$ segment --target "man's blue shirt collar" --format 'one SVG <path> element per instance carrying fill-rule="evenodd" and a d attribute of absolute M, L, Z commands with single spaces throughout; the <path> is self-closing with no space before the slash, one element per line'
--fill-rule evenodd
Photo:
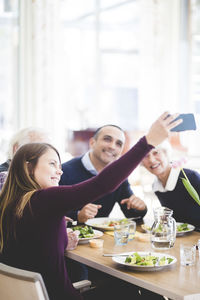
<path fill-rule="evenodd" d="M 83 156 L 81 160 L 84 166 L 91 174 L 96 175 L 98 174 L 97 170 L 95 168 L 92 163 L 90 159 L 89 152 L 90 151 L 86 152 L 84 156 Z"/>

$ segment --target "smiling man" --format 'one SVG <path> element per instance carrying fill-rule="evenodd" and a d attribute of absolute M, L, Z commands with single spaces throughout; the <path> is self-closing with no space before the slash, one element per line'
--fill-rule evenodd
<path fill-rule="evenodd" d="M 113 125 L 106 125 L 99 128 L 89 142 L 90 149 L 86 154 L 81 157 L 75 158 L 67 162 L 62 165 L 63 174 L 61 178 L 60 185 L 69 185 L 78 183 L 89 179 L 96 175 L 103 170 L 103 168 L 119 158 L 121 156 L 125 142 L 125 135 L 123 131 L 120 127 Z M 68 216 L 80 223 L 85 223 L 88 219 L 96 217 L 108 217 L 116 202 L 118 202 L 123 212 L 127 218 L 134 217 L 144 217 L 147 211 L 147 208 L 144 201 L 134 195 L 127 180 L 125 180 L 116 190 L 92 203 L 88 204 L 76 211 L 71 212 Z"/>

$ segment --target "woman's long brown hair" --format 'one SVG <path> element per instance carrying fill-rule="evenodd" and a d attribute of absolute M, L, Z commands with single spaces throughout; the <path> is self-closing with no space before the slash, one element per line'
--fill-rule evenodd
<path fill-rule="evenodd" d="M 34 177 L 34 171 L 37 164 L 39 158 L 49 149 L 53 149 L 57 154 L 60 161 L 60 157 L 58 152 L 52 145 L 45 143 L 31 143 L 20 147 L 12 159 L 7 178 L 3 186 L 3 188 L 0 194 L 0 252 L 2 252 L 6 242 L 11 234 L 15 236 L 15 228 L 16 220 L 22 217 L 25 206 L 29 203 L 30 205 L 30 199 L 34 192 L 42 188 L 40 186 L 36 181 Z"/>

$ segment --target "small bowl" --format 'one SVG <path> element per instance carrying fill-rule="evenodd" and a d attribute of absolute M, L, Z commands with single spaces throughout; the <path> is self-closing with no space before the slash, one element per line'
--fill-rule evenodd
<path fill-rule="evenodd" d="M 88 241 L 90 242 L 89 243 L 90 247 L 95 248 L 103 248 L 103 246 L 104 240 L 102 239 L 92 239 Z"/>

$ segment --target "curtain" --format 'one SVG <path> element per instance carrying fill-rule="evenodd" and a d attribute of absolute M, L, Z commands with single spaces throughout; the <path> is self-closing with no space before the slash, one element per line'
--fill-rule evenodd
<path fill-rule="evenodd" d="M 20 92 L 20 105 L 21 109 L 20 114 L 20 127 L 29 125 L 46 126 L 51 127 L 55 121 L 55 116 L 54 112 L 57 101 L 57 93 L 55 93 L 59 79 L 58 75 L 59 39 L 59 21 L 58 17 L 59 9 L 59 0 L 22 0 L 20 3 L 20 35 L 21 39 L 20 48 L 20 73 L 21 77 Z"/>

